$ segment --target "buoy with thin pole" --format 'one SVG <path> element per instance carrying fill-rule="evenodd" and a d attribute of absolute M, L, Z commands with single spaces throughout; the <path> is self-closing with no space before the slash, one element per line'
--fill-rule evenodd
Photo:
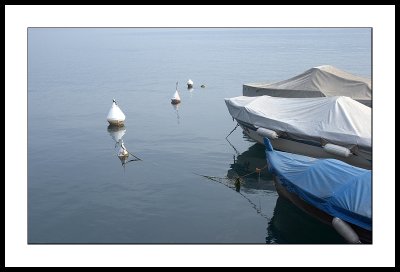
<path fill-rule="evenodd" d="M 125 146 L 124 145 L 123 140 L 121 140 L 121 146 L 119 150 L 118 157 L 120 158 L 124 158 L 129 156 L 129 154 Z"/>
<path fill-rule="evenodd" d="M 117 126 L 124 126 L 125 116 L 124 114 L 117 104 L 114 98 L 113 101 L 113 102 L 110 110 L 107 116 L 107 121 L 108 121 L 110 125 Z"/>
<path fill-rule="evenodd" d="M 129 153 L 125 147 L 122 138 L 121 141 L 120 148 L 118 153 L 118 157 L 120 160 L 124 169 L 125 172 L 125 164 L 130 161 L 128 161 Z"/>
<path fill-rule="evenodd" d="M 171 103 L 174 104 L 179 104 L 181 101 L 178 91 L 177 86 L 178 86 L 178 82 L 176 82 L 176 90 L 172 98 L 171 99 Z"/>
<path fill-rule="evenodd" d="M 188 89 L 194 88 L 193 87 L 193 82 L 190 78 L 187 82 L 187 85 Z"/>

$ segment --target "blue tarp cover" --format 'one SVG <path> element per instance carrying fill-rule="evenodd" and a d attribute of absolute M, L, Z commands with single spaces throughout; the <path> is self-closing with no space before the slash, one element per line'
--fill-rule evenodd
<path fill-rule="evenodd" d="M 267 138 L 265 138 L 266 153 L 268 164 L 268 168 L 271 173 L 277 175 L 281 181 L 283 186 L 290 192 L 297 194 L 301 199 L 327 213 L 368 230 L 372 230 L 371 207 L 372 198 L 371 189 L 371 170 L 368 170 L 356 167 L 335 159 L 318 159 L 300 155 L 278 151 L 274 151 L 271 144 Z"/>

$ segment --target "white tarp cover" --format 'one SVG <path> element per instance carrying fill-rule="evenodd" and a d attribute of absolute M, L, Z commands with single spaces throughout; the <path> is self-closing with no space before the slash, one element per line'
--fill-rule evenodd
<path fill-rule="evenodd" d="M 256 128 L 261 127 L 276 131 L 280 135 L 284 134 L 294 139 L 307 141 L 311 141 L 322 144 L 331 143 L 352 148 L 355 146 L 367 152 L 371 152 L 371 108 L 364 105 L 348 97 L 343 96 L 333 97 L 309 98 L 287 98 L 265 96 L 253 97 L 242 96 L 225 99 L 226 104 L 231 115 L 238 120 L 255 126 Z"/>
<path fill-rule="evenodd" d="M 286 80 L 281 81 L 274 83 L 252 83 L 243 85 L 243 96 L 254 96 L 267 95 L 277 97 L 314 97 L 337 96 L 348 96 L 370 107 L 372 94 L 371 89 L 371 80 L 366 78 L 359 77 L 346 72 L 329 65 L 324 65 L 309 69 L 301 74 Z"/>

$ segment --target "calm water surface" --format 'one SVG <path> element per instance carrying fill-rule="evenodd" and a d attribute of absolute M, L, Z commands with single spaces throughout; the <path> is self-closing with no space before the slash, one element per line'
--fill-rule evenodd
<path fill-rule="evenodd" d="M 245 137 L 239 128 L 231 134 L 228 142 L 225 138 L 235 125 L 227 110 L 223 98 L 241 95 L 243 83 L 283 80 L 315 66 L 329 64 L 357 75 L 371 77 L 371 29 L 261 29 L 212 29 L 54 28 L 29 28 L 28 33 L 28 243 L 35 243 L 304 243 L 343 243 L 342 239 L 331 229 L 306 215 L 284 199 L 278 198 L 270 176 L 265 170 L 259 175 L 252 171 L 265 165 L 264 147 Z M 114 97 L 126 116 L 126 127 L 118 131 L 109 129 L 106 117 Z M 143 160 L 122 163 L 117 156 L 115 141 L 121 134 L 128 150 Z M 182 102 L 177 108 L 169 104 L 177 82 Z M 230 178 L 247 175 L 238 191 Z M 185 84 L 190 77 L 194 82 L 194 89 L 189 91 Z M 211 180 L 199 175 L 218 177 Z"/>

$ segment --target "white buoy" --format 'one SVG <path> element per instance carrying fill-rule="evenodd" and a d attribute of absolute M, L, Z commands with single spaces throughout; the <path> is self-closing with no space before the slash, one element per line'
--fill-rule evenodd
<path fill-rule="evenodd" d="M 187 82 L 188 89 L 193 88 L 193 82 L 190 78 Z"/>
<path fill-rule="evenodd" d="M 178 87 L 178 82 L 176 82 L 176 90 L 172 98 L 171 99 L 171 103 L 173 104 L 177 104 L 181 102 L 181 100 L 178 92 L 177 85 Z"/>
<path fill-rule="evenodd" d="M 129 155 L 129 154 L 125 146 L 124 145 L 123 141 L 121 139 L 122 143 L 121 141 L 121 146 L 118 153 L 118 157 L 128 157 Z"/>
<path fill-rule="evenodd" d="M 126 149 L 124 145 L 123 140 L 121 140 L 120 148 L 118 152 L 118 157 L 120 160 L 122 164 L 122 166 L 126 166 L 125 165 L 128 161 L 129 153 Z"/>
<path fill-rule="evenodd" d="M 114 99 L 110 110 L 107 116 L 107 121 L 111 124 L 109 125 L 118 126 L 122 126 L 124 125 L 125 117 L 124 113 L 121 110 Z"/>

